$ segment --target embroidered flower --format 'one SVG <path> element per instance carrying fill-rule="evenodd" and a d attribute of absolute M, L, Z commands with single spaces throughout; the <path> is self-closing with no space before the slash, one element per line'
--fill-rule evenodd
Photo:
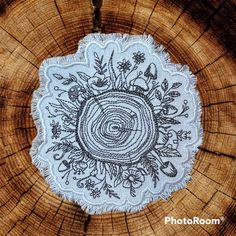
<path fill-rule="evenodd" d="M 85 182 L 85 187 L 89 190 L 93 189 L 95 185 L 95 182 L 90 179 L 87 179 Z"/>
<path fill-rule="evenodd" d="M 90 196 L 92 196 L 95 200 L 95 198 L 100 197 L 101 191 L 97 188 L 96 188 L 92 190 Z"/>
<path fill-rule="evenodd" d="M 122 173 L 123 180 L 123 187 L 126 188 L 139 188 L 145 180 L 143 174 L 135 167 L 133 167 L 126 170 Z"/>
<path fill-rule="evenodd" d="M 90 87 L 94 90 L 101 91 L 107 90 L 109 88 L 110 84 L 110 77 L 106 77 L 104 76 L 106 75 L 102 74 L 95 73 L 93 77 L 89 78 L 88 83 Z"/>
<path fill-rule="evenodd" d="M 133 57 L 132 58 L 134 59 L 134 63 L 137 64 L 143 63 L 145 59 L 145 54 L 140 52 L 140 51 L 133 53 Z"/>
<path fill-rule="evenodd" d="M 83 173 L 84 175 L 84 171 L 87 167 L 88 166 L 86 162 L 77 160 L 75 160 L 72 164 L 72 166 L 73 170 L 79 174 Z"/>
<path fill-rule="evenodd" d="M 55 122 L 55 121 L 54 119 L 50 125 L 52 127 L 51 131 L 53 135 L 52 134 L 52 139 L 56 138 L 54 139 L 56 139 L 60 137 L 61 131 L 61 125 L 59 125 L 59 122 Z"/>
<path fill-rule="evenodd" d="M 129 60 L 123 59 L 123 61 L 122 62 L 118 62 L 118 67 L 116 68 L 118 68 L 120 72 L 124 72 L 125 74 L 129 69 L 130 71 L 131 64 Z"/>

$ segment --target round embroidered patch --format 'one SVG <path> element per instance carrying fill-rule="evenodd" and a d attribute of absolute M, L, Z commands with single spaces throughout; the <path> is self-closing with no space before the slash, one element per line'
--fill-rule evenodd
<path fill-rule="evenodd" d="M 200 123 L 200 101 L 195 86 L 195 79 L 186 66 L 171 64 L 167 53 L 163 51 L 163 47 L 157 45 L 151 36 L 134 36 L 115 34 L 108 35 L 102 34 L 90 34 L 79 42 L 79 50 L 73 55 L 48 59 L 44 61 L 40 69 L 40 88 L 34 92 L 32 107 L 33 117 L 39 132 L 33 143 L 31 150 L 32 160 L 46 178 L 54 191 L 63 197 L 76 202 L 89 213 L 99 213 L 111 210 L 130 211 L 136 211 L 143 208 L 149 201 L 161 198 L 167 198 L 174 191 L 184 187 L 188 180 L 195 153 L 202 140 L 202 129 Z"/>

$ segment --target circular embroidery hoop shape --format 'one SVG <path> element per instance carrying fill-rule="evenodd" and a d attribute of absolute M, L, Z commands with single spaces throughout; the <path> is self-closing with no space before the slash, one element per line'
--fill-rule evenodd
<path fill-rule="evenodd" d="M 142 209 L 148 202 L 161 198 L 168 198 L 173 191 L 183 188 L 190 179 L 190 173 L 195 153 L 202 140 L 202 130 L 200 122 L 201 109 L 199 96 L 195 86 L 195 78 L 186 66 L 172 64 L 167 53 L 162 46 L 157 45 L 151 36 L 135 36 L 116 34 L 90 34 L 80 41 L 78 51 L 73 55 L 48 59 L 44 61 L 40 68 L 40 88 L 34 92 L 32 103 L 32 114 L 38 129 L 38 133 L 32 144 L 31 153 L 33 163 L 37 166 L 50 185 L 54 192 L 66 199 L 73 200 L 89 213 L 100 213 L 112 210 L 127 211 L 136 211 Z"/>
<path fill-rule="evenodd" d="M 79 116 L 77 130 L 79 146 L 84 148 L 91 157 L 99 160 L 99 161 L 115 163 L 115 164 L 128 165 L 136 162 L 153 148 L 156 142 L 158 134 L 154 114 L 151 108 L 143 97 L 143 94 L 129 93 L 121 91 L 114 91 L 91 97 L 84 106 L 82 114 Z"/>

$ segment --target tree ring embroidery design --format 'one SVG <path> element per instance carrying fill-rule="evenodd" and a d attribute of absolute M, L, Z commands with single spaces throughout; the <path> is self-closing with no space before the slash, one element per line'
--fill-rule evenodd
<path fill-rule="evenodd" d="M 200 122 L 201 109 L 198 93 L 195 87 L 195 78 L 186 66 L 171 64 L 168 54 L 164 52 L 163 47 L 156 44 L 151 36 L 133 36 L 117 34 L 90 34 L 80 41 L 78 51 L 73 55 L 48 59 L 44 61 L 40 68 L 40 88 L 33 93 L 32 112 L 39 133 L 33 141 L 31 152 L 32 160 L 47 180 L 54 191 L 63 197 L 76 202 L 89 213 L 99 213 L 111 210 L 130 211 L 136 211 L 142 209 L 148 202 L 160 198 L 167 198 L 172 192 L 184 187 L 186 183 L 190 178 L 190 173 L 195 153 L 202 140 L 202 130 Z"/>

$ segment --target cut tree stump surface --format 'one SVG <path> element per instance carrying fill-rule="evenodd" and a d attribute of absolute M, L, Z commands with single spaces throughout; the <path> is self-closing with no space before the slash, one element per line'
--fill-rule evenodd
<path fill-rule="evenodd" d="M 236 77 L 235 57 L 236 53 L 235 43 L 236 39 L 235 21 L 236 15 L 236 1 L 215 0 L 211 1 L 171 0 L 127 0 L 105 0 L 101 1 L 77 0 L 14 0 L 0 0 L 0 163 L 0 235 L 99 235 L 204 235 L 236 235 L 235 221 L 236 171 L 235 163 L 236 149 Z M 62 199 L 54 194 L 31 161 L 29 153 L 31 143 L 37 132 L 30 113 L 32 94 L 39 85 L 38 69 L 42 61 L 48 57 L 68 55 L 76 52 L 78 42 L 83 36 L 95 31 L 107 33 L 151 34 L 157 42 L 165 46 L 171 57 L 173 62 L 187 64 L 197 77 L 197 84 L 202 104 L 202 123 L 204 131 L 204 140 L 197 154 L 192 173 L 192 180 L 185 189 L 175 192 L 167 201 L 161 200 L 150 203 L 145 209 L 137 213 L 110 213 L 99 215 L 88 215 L 77 205 Z M 220 225 L 164 225 L 164 216 L 172 216 L 178 219 L 198 217 L 205 219 L 223 218 Z"/>

